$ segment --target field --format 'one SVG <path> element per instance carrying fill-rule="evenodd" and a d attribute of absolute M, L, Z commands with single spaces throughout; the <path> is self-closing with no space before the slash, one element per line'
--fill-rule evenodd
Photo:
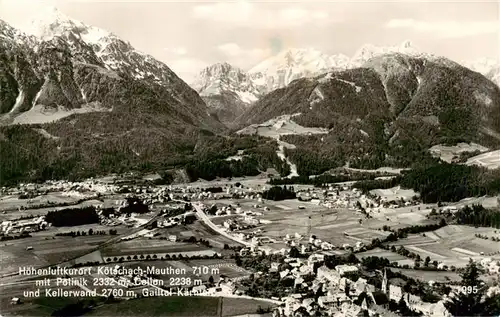
<path fill-rule="evenodd" d="M 469 144 L 465 143 L 459 143 L 454 146 L 438 145 L 432 146 L 429 150 L 433 156 L 441 158 L 444 161 L 451 163 L 454 156 L 458 155 L 462 152 L 473 152 L 477 150 L 481 152 L 489 151 L 488 149 L 480 145 L 473 143 Z"/>
<path fill-rule="evenodd" d="M 143 238 L 139 238 L 128 241 L 122 241 L 105 248 L 102 251 L 103 257 L 137 255 L 176 253 L 180 252 L 201 251 L 207 250 L 207 248 L 195 244 L 178 242 L 172 242 L 167 240 L 163 240 Z"/>
<path fill-rule="evenodd" d="M 401 273 L 409 277 L 427 282 L 431 281 L 440 282 L 446 282 L 453 281 L 457 282 L 462 280 L 458 273 L 446 271 L 430 271 L 420 270 L 406 269 L 390 268 L 390 270 Z"/>
<path fill-rule="evenodd" d="M 167 275 L 157 277 L 165 282 L 164 286 L 169 286 L 171 276 L 172 277 L 184 277 L 193 279 L 200 279 L 204 282 L 207 282 L 211 275 L 216 282 L 222 277 L 233 279 L 234 278 L 241 278 L 252 273 L 240 267 L 236 266 L 233 260 L 219 259 L 208 259 L 206 260 L 180 260 L 176 261 L 170 260 L 166 261 L 162 260 L 137 262 L 138 261 L 122 263 L 123 267 L 134 268 L 139 267 L 145 270 L 154 267 L 159 269 L 168 268 L 180 269 L 185 270 L 186 274 L 178 275 Z M 198 269 L 194 270 L 196 266 Z"/>
<path fill-rule="evenodd" d="M 500 150 L 495 150 L 497 151 L 493 151 L 481 154 L 477 156 L 475 156 L 469 159 L 466 164 L 469 165 L 476 165 L 483 166 L 487 168 L 492 169 L 499 168 L 500 166 Z"/>
<path fill-rule="evenodd" d="M 239 246 L 239 244 L 230 239 L 220 235 L 207 226 L 201 221 L 196 221 L 196 222 L 187 226 L 188 232 L 180 233 L 184 236 L 193 236 L 197 238 L 197 239 L 201 239 L 208 240 L 211 246 L 218 248 L 223 249 L 225 244 L 229 246 Z"/>
<path fill-rule="evenodd" d="M 392 264 L 392 262 L 396 262 L 400 265 L 406 265 L 404 264 L 413 265 L 414 261 L 396 253 L 386 250 L 379 248 L 378 248 L 364 252 L 356 254 L 356 256 L 360 259 L 371 256 L 382 257 L 388 259 Z"/>
<path fill-rule="evenodd" d="M 237 278 L 249 275 L 253 273 L 242 268 L 237 266 L 233 260 L 221 259 L 210 259 L 208 260 L 191 260 L 183 262 L 190 267 L 201 267 L 206 266 L 212 269 L 218 269 L 220 273 L 218 276 L 225 276 L 228 278 Z"/>
<path fill-rule="evenodd" d="M 269 120 L 263 123 L 259 124 L 253 124 L 237 132 L 239 134 L 256 134 L 269 137 L 275 138 L 281 135 L 296 134 L 302 135 L 303 134 L 324 134 L 328 133 L 328 130 L 323 128 L 312 128 L 304 127 L 294 122 L 292 119 L 294 115 L 284 115 Z"/>
<path fill-rule="evenodd" d="M 110 238 L 110 236 L 93 236 L 77 237 L 73 238 L 69 237 L 54 237 L 34 236 L 34 237 L 1 242 L 0 255 L 0 274 L 5 274 L 17 271 L 19 267 L 30 266 L 35 266 L 35 267 L 58 263 L 83 255 L 96 248 L 97 244 L 105 240 Z M 26 250 L 28 246 L 32 247 L 32 250 Z"/>
<path fill-rule="evenodd" d="M 398 186 L 388 189 L 376 189 L 369 192 L 373 194 L 381 197 L 383 200 L 390 201 L 396 200 L 397 201 L 401 199 L 408 200 L 413 199 L 411 198 L 418 194 L 417 193 L 411 189 L 402 189 Z"/>
<path fill-rule="evenodd" d="M 91 312 L 88 316 L 180 316 L 201 316 L 205 317 L 218 316 L 232 316 L 255 313 L 259 306 L 264 308 L 269 307 L 268 303 L 256 300 L 241 298 L 225 298 L 203 297 L 188 296 L 184 297 L 157 297 L 137 299 L 104 305 Z"/>
<path fill-rule="evenodd" d="M 31 199 L 19 199 L 17 195 L 16 196 L 12 195 L 0 197 L 0 211 L 9 210 L 16 210 L 20 207 L 29 208 L 29 206 L 40 205 L 46 204 L 50 202 L 57 204 L 68 203 L 73 203 L 85 197 L 66 196 L 59 192 L 52 192 L 46 195 L 42 195 L 35 197 Z"/>
<path fill-rule="evenodd" d="M 41 287 L 37 286 L 33 283 L 15 283 L 17 284 L 0 285 L 0 311 L 3 316 L 50 316 L 56 310 L 76 301 L 76 298 L 69 297 L 61 298 L 54 298 L 42 297 L 47 287 Z M 27 297 L 23 297 L 23 291 L 34 291 L 40 289 L 41 296 L 39 298 Z M 59 286 L 58 288 L 65 290 L 81 290 L 78 286 Z M 21 299 L 22 303 L 18 305 L 12 305 L 11 302 L 12 297 L 17 297 Z"/>
<path fill-rule="evenodd" d="M 491 237 L 498 236 L 493 228 L 476 228 L 467 226 L 455 225 L 450 225 L 432 232 L 415 235 L 410 235 L 406 238 L 390 244 L 390 245 L 403 246 L 407 249 L 418 254 L 423 258 L 429 256 L 431 261 L 435 260 L 449 266 L 461 267 L 466 265 L 470 258 L 477 260 L 487 257 L 495 259 L 500 259 L 500 242 L 476 238 L 474 234 L 481 234 Z"/>
<path fill-rule="evenodd" d="M 243 211 L 250 211 L 259 212 L 264 215 L 256 217 L 271 223 L 261 224 L 254 228 L 241 231 L 248 233 L 260 228 L 263 236 L 267 236 L 280 242 L 288 234 L 292 236 L 296 233 L 306 236 L 309 223 L 311 228 L 310 233 L 316 235 L 318 238 L 338 246 L 345 244 L 355 245 L 358 241 L 368 245 L 374 238 L 385 238 L 389 233 L 380 230 L 385 224 L 395 229 L 412 225 L 434 223 L 432 220 L 428 220 L 425 215 L 431 211 L 422 206 L 420 211 L 416 206 L 395 209 L 385 208 L 379 213 L 373 214 L 373 218 L 367 219 L 361 214 L 355 211 L 343 208 L 330 209 L 312 203 L 295 200 L 273 201 L 265 201 L 259 204 L 254 200 L 237 199 L 239 200 L 220 200 L 206 201 L 207 206 L 215 202 L 218 206 L 239 204 Z M 240 216 L 230 215 L 232 216 L 212 217 L 214 223 L 221 225 L 225 219 Z M 283 246 L 275 244 L 268 244 L 272 249 L 279 249 Z M 263 209 L 268 206 L 268 211 Z"/>

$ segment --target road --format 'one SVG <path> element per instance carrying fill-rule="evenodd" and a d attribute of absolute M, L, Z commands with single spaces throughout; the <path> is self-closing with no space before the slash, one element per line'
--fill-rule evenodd
<path fill-rule="evenodd" d="M 205 224 L 218 233 L 223 236 L 238 243 L 242 244 L 248 247 L 252 245 L 250 242 L 246 241 L 243 240 L 233 236 L 223 230 L 212 222 L 208 216 L 205 213 L 200 203 L 193 203 L 192 205 L 194 209 L 195 208 L 198 218 L 205 223 Z"/>

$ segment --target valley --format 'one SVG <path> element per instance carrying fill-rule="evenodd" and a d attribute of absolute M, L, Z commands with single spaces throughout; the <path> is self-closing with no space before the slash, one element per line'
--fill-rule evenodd
<path fill-rule="evenodd" d="M 113 15 L 103 7 L 90 21 L 106 20 L 116 33 L 73 19 L 55 8 L 47 8 L 27 26 L 12 22 L 12 13 L 0 15 L 0 316 L 259 316 L 426 316 L 499 315 L 500 309 L 500 91 L 497 59 L 454 61 L 465 52 L 450 44 L 450 57 L 423 51 L 408 40 L 392 47 L 337 40 L 337 29 L 323 7 L 317 12 L 288 7 L 261 21 L 251 9 L 264 4 L 241 2 L 234 4 L 181 4 L 192 9 L 191 15 L 169 3 L 130 4 L 108 3 Z M 273 23 L 284 23 L 292 29 L 307 19 L 309 11 L 315 28 L 329 27 L 306 37 L 312 41 L 328 33 L 328 40 L 314 49 L 299 36 L 289 44 L 275 37 L 254 42 L 264 34 L 280 33 Z M 390 33 L 399 19 L 372 28 Z M 134 19 L 119 17 L 125 11 L 135 13 Z M 353 39 L 363 32 L 357 27 L 351 29 Z M 233 12 L 221 20 L 217 10 Z M 230 34 L 237 34 L 239 44 L 230 42 Z M 160 6 L 147 15 L 148 7 Z M 241 5 L 232 11 L 224 6 Z M 291 45 L 295 40 L 305 48 Z"/>

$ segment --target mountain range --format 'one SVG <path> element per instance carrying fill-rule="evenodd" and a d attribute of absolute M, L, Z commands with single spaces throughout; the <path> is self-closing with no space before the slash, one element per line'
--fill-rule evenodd
<path fill-rule="evenodd" d="M 270 167 L 286 172 L 282 159 L 294 164 L 301 175 L 319 174 L 329 169 L 347 164 L 358 168 L 376 168 L 382 166 L 406 167 L 430 159 L 429 148 L 440 143 L 474 142 L 490 148 L 500 147 L 500 88 L 483 75 L 442 57 L 422 53 L 409 42 L 393 47 L 364 46 L 351 58 L 341 55 L 330 56 L 313 49 L 289 49 L 245 72 L 224 62 L 204 69 L 190 87 L 164 63 L 135 49 L 131 44 L 111 33 L 69 18 L 54 9 L 42 14 L 24 33 L 0 20 L 0 184 L 56 178 L 79 178 L 133 170 L 148 171 L 185 168 L 192 175 L 253 175 Z M 249 126 L 250 135 L 231 133 Z M 224 159 L 237 154 L 244 159 L 229 162 Z M 265 124 L 282 117 L 277 128 Z M 322 133 L 312 133 L 317 127 Z"/>
<path fill-rule="evenodd" d="M 212 112 L 218 115 L 222 122 L 229 126 L 234 126 L 234 120 L 245 112 L 258 99 L 276 89 L 283 88 L 298 78 L 314 77 L 332 70 L 344 70 L 362 67 L 367 61 L 378 56 L 395 53 L 431 60 L 438 60 L 440 57 L 424 53 L 410 41 L 404 41 L 400 45 L 381 47 L 368 44 L 363 46 L 351 57 L 341 54 L 329 55 L 315 49 L 303 49 L 293 48 L 287 49 L 259 63 L 246 72 L 239 68 L 226 63 L 218 63 L 203 69 L 191 85 L 202 97 L 207 103 Z M 497 84 L 500 84 L 500 63 L 494 60 L 481 60 L 476 62 L 462 63 L 467 67 L 482 74 Z"/>
<path fill-rule="evenodd" d="M 0 20 L 1 53 L 0 58 L 0 76 L 3 87 L 0 108 L 1 122 L 6 123 L 37 123 L 48 122 L 75 113 L 102 111 L 104 113 L 112 111 L 118 112 L 139 110 L 169 112 L 170 119 L 188 121 L 197 126 L 209 128 L 221 126 L 217 120 L 209 116 L 203 100 L 166 65 L 150 56 L 134 49 L 129 43 L 106 31 L 89 26 L 65 16 L 56 9 L 51 9 L 42 13 L 40 18 L 36 19 L 28 30 L 31 34 L 22 33 Z M 152 95 L 161 95 L 165 98 L 156 98 L 155 102 L 149 104 L 136 99 L 137 94 L 130 93 L 135 89 L 145 89 Z"/>
<path fill-rule="evenodd" d="M 462 62 L 462 65 L 482 74 L 487 78 L 499 86 L 500 86 L 500 60 L 491 58 L 485 58 L 474 61 L 466 61 Z"/>

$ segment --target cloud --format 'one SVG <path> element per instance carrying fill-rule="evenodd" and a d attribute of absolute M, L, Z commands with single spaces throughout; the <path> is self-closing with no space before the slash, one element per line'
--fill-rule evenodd
<path fill-rule="evenodd" d="M 208 66 L 209 64 L 202 60 L 194 58 L 177 58 L 179 59 L 167 60 L 166 63 L 175 73 L 187 83 L 191 83 L 200 70 Z"/>
<path fill-rule="evenodd" d="M 385 24 L 386 28 L 404 28 L 413 30 L 417 32 L 430 33 L 436 34 L 438 36 L 444 38 L 458 38 L 474 36 L 482 34 L 496 33 L 500 31 L 500 26 L 499 21 L 494 20 L 492 21 L 465 21 L 461 22 L 453 21 L 436 21 L 432 22 L 424 21 L 420 21 L 412 19 L 394 19 Z"/>
<path fill-rule="evenodd" d="M 171 54 L 176 55 L 182 56 L 187 54 L 187 49 L 183 47 L 175 47 L 173 48 L 164 48 L 164 50 Z"/>
<path fill-rule="evenodd" d="M 245 49 L 241 48 L 237 43 L 227 43 L 217 46 L 218 50 L 228 57 L 233 58 L 252 60 L 259 60 L 263 58 L 267 57 L 272 53 L 271 49 L 259 49 L 261 48 Z"/>
<path fill-rule="evenodd" d="M 325 25 L 332 22 L 338 22 L 338 19 L 332 19 L 327 11 L 307 9 L 296 6 L 292 7 L 268 8 L 264 8 L 262 3 L 256 4 L 241 0 L 234 2 L 223 2 L 193 6 L 192 16 L 195 18 L 209 20 L 213 22 L 224 23 L 234 26 L 266 29 L 289 28 L 297 27 L 306 25 L 313 26 Z"/>

